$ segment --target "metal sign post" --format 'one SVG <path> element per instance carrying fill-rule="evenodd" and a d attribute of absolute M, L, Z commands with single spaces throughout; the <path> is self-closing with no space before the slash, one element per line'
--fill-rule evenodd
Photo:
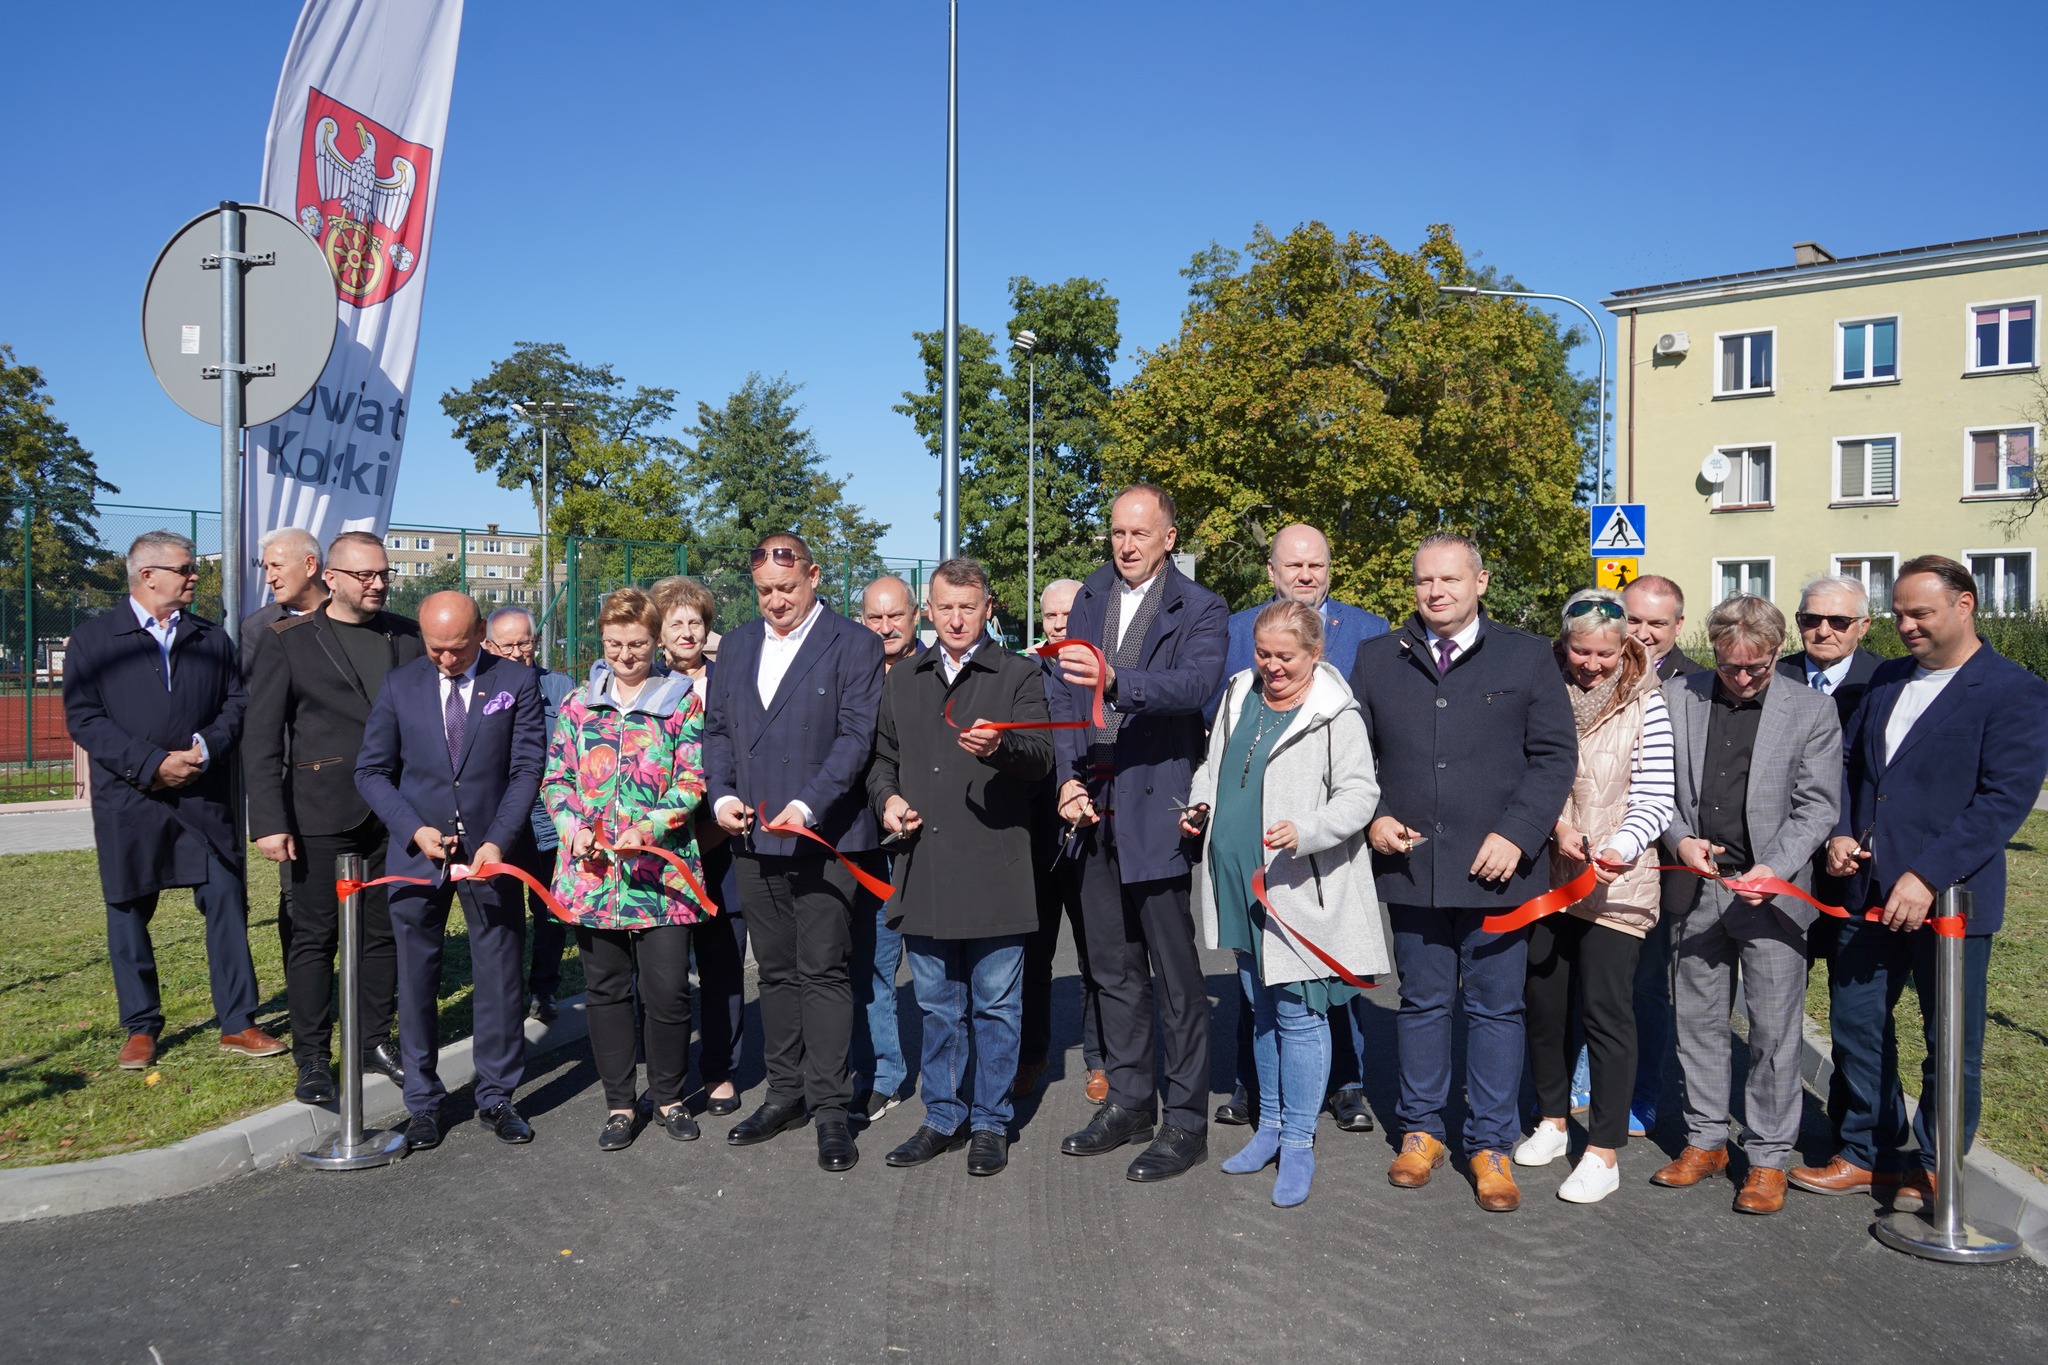
<path fill-rule="evenodd" d="M 360 1010 L 361 890 L 339 899 L 341 1077 L 340 1082 L 340 1129 L 294 1157 L 300 1166 L 318 1170 L 356 1170 L 385 1165 L 403 1158 L 408 1148 L 401 1132 L 364 1131 L 362 1109 L 362 1060 Z M 336 857 L 336 879 L 359 883 L 366 878 L 366 862 L 361 854 L 344 854 Z"/>

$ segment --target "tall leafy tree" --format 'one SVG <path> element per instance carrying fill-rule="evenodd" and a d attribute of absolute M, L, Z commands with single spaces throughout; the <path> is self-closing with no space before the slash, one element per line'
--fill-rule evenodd
<path fill-rule="evenodd" d="M 38 367 L 18 362 L 13 347 L 0 342 L 0 592 L 20 603 L 25 571 L 33 575 L 38 620 L 68 622 L 84 591 L 118 591 L 122 580 L 118 558 L 101 551 L 92 517 L 97 496 L 120 491 L 98 474 L 94 459 L 57 415 L 45 380 Z M 10 654 L 24 643 L 10 635 L 0 643 Z M 23 565 L 24 529 L 33 565 Z"/>
<path fill-rule="evenodd" d="M 1546 628 L 1545 615 L 1586 578 L 1583 511 L 1574 506 L 1591 439 L 1593 388 L 1572 378 L 1554 319 L 1512 301 L 1443 299 L 1437 286 L 1467 281 L 1466 257 L 1447 226 L 1433 226 L 1417 251 L 1401 252 L 1379 237 L 1337 233 L 1315 221 L 1280 237 L 1260 226 L 1242 254 L 1211 245 L 1187 269 L 1191 296 L 1177 337 L 1141 358 L 1140 370 L 1116 395 L 1106 418 L 1105 472 L 1113 483 L 1142 477 L 1163 484 L 1180 501 L 1182 538 L 1202 556 L 1200 576 L 1242 606 L 1266 595 L 1260 571 L 1274 532 L 1296 519 L 1321 526 L 1333 542 L 1333 586 L 1338 595 L 1397 617 L 1412 609 L 1407 557 L 1420 536 L 1441 529 L 1468 533 L 1483 547 L 1496 574 L 1488 605 L 1498 615 Z"/>

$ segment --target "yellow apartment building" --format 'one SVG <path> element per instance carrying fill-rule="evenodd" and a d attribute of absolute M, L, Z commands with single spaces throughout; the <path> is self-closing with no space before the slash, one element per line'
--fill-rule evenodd
<path fill-rule="evenodd" d="M 2048 231 L 1837 258 L 1814 243 L 1799 243 L 1788 266 L 1616 291 L 1603 305 L 1618 317 L 1615 401 L 1616 484 L 1621 500 L 1646 504 L 1647 546 L 1640 570 L 1669 576 L 1684 588 L 1695 625 L 1710 604 L 1738 591 L 1767 595 L 1790 615 L 1807 580 L 1834 572 L 1868 584 L 1875 612 L 1886 612 L 1897 565 L 1918 554 L 1942 552 L 1972 566 L 1984 611 L 2029 611 L 2038 601 L 2040 561 L 2048 535 L 2048 506 L 2017 527 L 2010 515 L 2037 486 L 2042 399 L 2040 313 L 2048 286 Z"/>

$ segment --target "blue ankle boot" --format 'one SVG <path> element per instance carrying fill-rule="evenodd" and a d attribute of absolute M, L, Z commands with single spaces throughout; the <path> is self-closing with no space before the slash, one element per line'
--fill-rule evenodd
<path fill-rule="evenodd" d="M 1272 1197 L 1272 1204 L 1277 1207 L 1293 1207 L 1301 1204 L 1307 1199 L 1314 1172 L 1315 1160 L 1312 1148 L 1285 1147 L 1279 1150 L 1279 1169 Z"/>
<path fill-rule="evenodd" d="M 1224 1161 L 1220 1168 L 1225 1174 L 1249 1174 L 1260 1170 L 1273 1162 L 1279 1150 L 1279 1128 L 1259 1127 L 1241 1150 Z"/>

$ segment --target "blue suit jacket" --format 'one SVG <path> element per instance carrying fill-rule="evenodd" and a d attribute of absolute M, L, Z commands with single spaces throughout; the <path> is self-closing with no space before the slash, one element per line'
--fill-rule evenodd
<path fill-rule="evenodd" d="M 1348 679 L 1359 645 L 1365 640 L 1389 633 L 1390 623 L 1377 613 L 1330 598 L 1326 599 L 1321 610 L 1325 634 L 1324 659 Z M 1255 665 L 1253 626 L 1257 615 L 1276 598 L 1231 615 L 1228 622 L 1228 646 L 1222 679 L 1204 707 L 1204 723 L 1213 728 L 1218 708 L 1231 679 Z"/>
<path fill-rule="evenodd" d="M 462 858 L 465 862 L 488 842 L 509 854 L 529 820 L 541 777 L 546 745 L 542 698 L 534 668 L 483 652 L 479 658 L 458 764 L 451 765 L 445 736 L 437 668 L 429 657 L 414 660 L 388 673 L 367 721 L 354 773 L 359 790 L 391 834 L 390 870 L 394 875 L 433 876 L 438 867 L 420 853 L 411 836 L 423 825 L 453 835 L 459 821 L 465 836 Z"/>
<path fill-rule="evenodd" d="M 1855 838 L 1870 830 L 1873 857 L 1847 881 L 1853 913 L 1883 905 L 1898 877 L 1911 869 L 1938 892 L 1959 883 L 1974 893 L 1971 934 L 1991 934 L 2002 926 L 2007 881 L 2005 848 L 2032 808 L 2048 767 L 2048 683 L 1998 654 L 1980 638 L 1980 647 L 1905 735 L 1888 763 L 1884 755 L 1886 726 L 1900 693 L 1918 665 L 1910 658 L 1887 661 L 1878 668 L 1851 721 L 1845 748 L 1843 816 L 1834 833 Z"/>
<path fill-rule="evenodd" d="M 814 832 L 847 853 L 876 848 L 879 830 L 868 808 L 865 776 L 871 755 L 885 669 L 880 638 L 825 605 L 766 708 L 758 696 L 758 672 L 766 623 L 758 617 L 725 634 L 707 690 L 704 746 L 709 805 L 732 795 L 755 809 L 759 822 L 769 821 L 795 799 L 812 810 Z M 777 856 L 823 852 L 808 840 L 763 834 L 756 827 L 746 846 L 755 853 Z"/>
<path fill-rule="evenodd" d="M 1120 874 L 1125 884 L 1187 875 L 1189 868 L 1173 803 L 1188 799 L 1193 772 L 1205 755 L 1203 707 L 1219 685 L 1228 643 L 1228 610 L 1221 598 L 1182 575 L 1169 559 L 1161 574 L 1159 607 L 1141 647 L 1139 667 L 1117 670 L 1116 692 L 1106 705 L 1126 715 L 1117 740 L 1112 801 Z M 1093 572 L 1077 593 L 1068 624 L 1068 637 L 1103 644 L 1105 608 L 1119 581 L 1112 563 Z M 1094 787 L 1086 760 L 1092 729 L 1055 730 L 1055 781 L 1077 778 Z M 1067 683 L 1055 669 L 1047 677 L 1049 710 L 1054 720 L 1083 720 L 1091 716 L 1090 692 Z"/>

